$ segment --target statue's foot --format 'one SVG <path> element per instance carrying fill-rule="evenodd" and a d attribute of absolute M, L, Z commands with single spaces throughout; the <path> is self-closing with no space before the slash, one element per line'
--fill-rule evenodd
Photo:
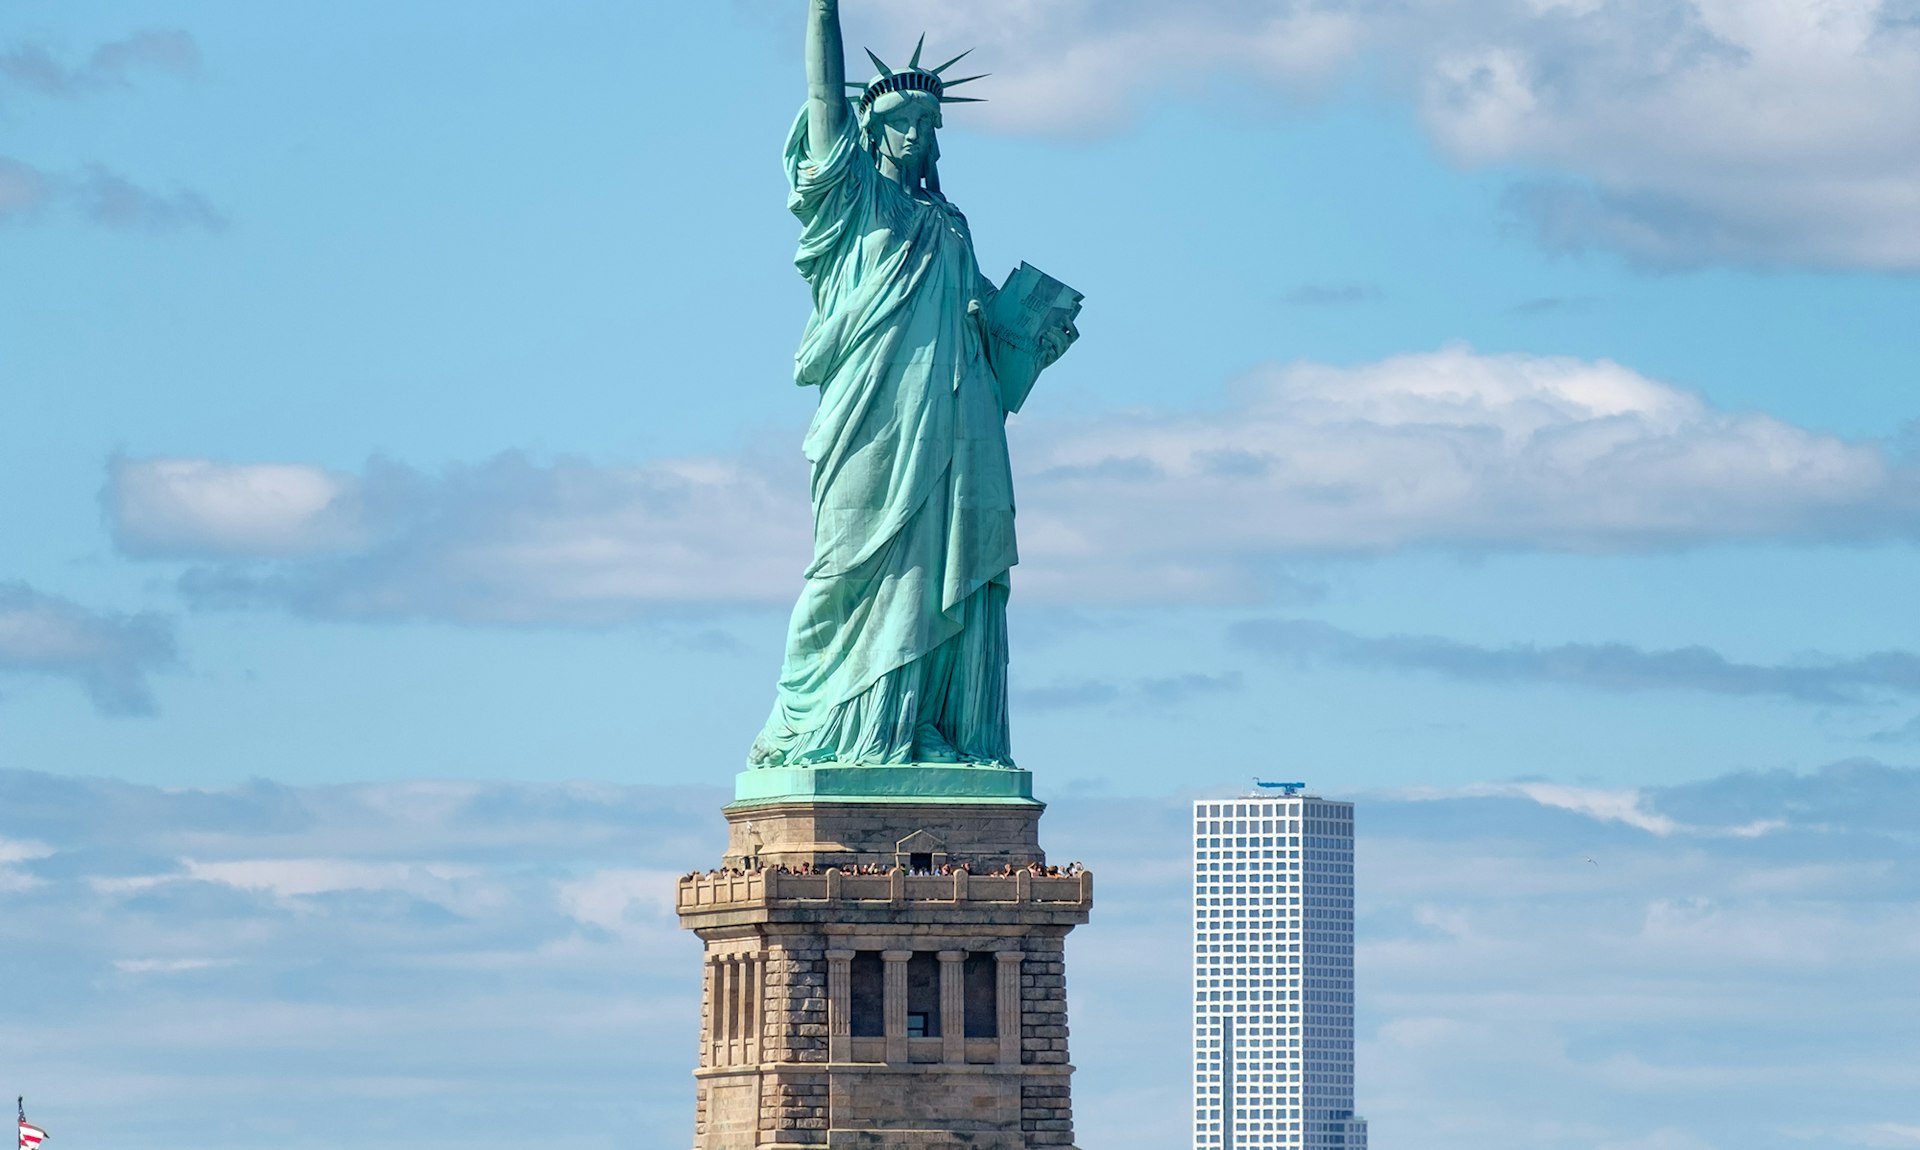
<path fill-rule="evenodd" d="M 750 767 L 775 767 L 785 765 L 785 753 L 767 740 L 764 734 L 757 738 L 748 753 L 747 762 Z"/>
<path fill-rule="evenodd" d="M 959 763 L 961 759 L 956 748 L 931 724 L 920 727 L 916 734 L 914 753 L 914 761 L 922 763 Z"/>

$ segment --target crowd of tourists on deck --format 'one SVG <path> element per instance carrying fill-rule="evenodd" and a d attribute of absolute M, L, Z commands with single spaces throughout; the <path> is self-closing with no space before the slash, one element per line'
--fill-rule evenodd
<path fill-rule="evenodd" d="M 715 868 L 706 872 L 692 871 L 680 876 L 683 883 L 704 877 L 709 879 L 745 877 L 752 874 L 773 874 L 803 876 L 823 875 L 831 868 L 844 875 L 885 876 L 897 871 L 920 876 L 949 876 L 957 874 L 979 875 L 983 877 L 1013 877 L 1023 872 L 1034 877 L 1058 878 L 1078 876 L 1086 869 L 1078 860 L 1062 866 L 1031 862 L 1021 865 L 1008 861 L 994 869 L 974 870 L 970 863 L 944 863 L 936 867 L 853 863 L 832 868 L 817 867 L 809 862 L 787 865 Z"/>

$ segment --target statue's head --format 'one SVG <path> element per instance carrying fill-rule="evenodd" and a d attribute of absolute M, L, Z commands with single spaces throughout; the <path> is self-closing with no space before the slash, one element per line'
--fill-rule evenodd
<path fill-rule="evenodd" d="M 855 100 L 863 144 L 877 161 L 886 160 L 904 172 L 932 174 L 938 155 L 936 132 L 943 125 L 942 104 L 980 101 L 945 95 L 947 89 L 982 77 L 978 75 L 949 80 L 942 77 L 945 70 L 966 56 L 966 52 L 930 70 L 920 64 L 924 35 L 906 68 L 894 70 L 869 49 L 868 54 L 879 73 L 867 84 L 849 82 L 849 88 L 860 91 Z"/>
<path fill-rule="evenodd" d="M 944 124 L 937 98 L 921 91 L 886 93 L 859 117 L 863 143 L 876 159 L 886 158 L 903 170 L 914 171 L 938 160 L 937 130 Z"/>

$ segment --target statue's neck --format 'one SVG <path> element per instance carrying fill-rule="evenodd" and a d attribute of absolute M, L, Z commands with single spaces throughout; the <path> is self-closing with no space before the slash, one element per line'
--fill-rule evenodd
<path fill-rule="evenodd" d="M 926 186 L 927 163 L 923 160 L 910 168 L 902 166 L 898 160 L 883 154 L 879 159 L 879 170 L 883 177 L 894 182 L 911 194 L 923 197 L 927 191 Z"/>

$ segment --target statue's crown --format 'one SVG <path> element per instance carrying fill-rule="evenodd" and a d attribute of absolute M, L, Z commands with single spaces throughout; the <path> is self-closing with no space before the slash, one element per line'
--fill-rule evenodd
<path fill-rule="evenodd" d="M 878 70 L 878 74 L 871 82 L 863 83 L 848 81 L 847 88 L 859 91 L 858 106 L 864 113 L 883 95 L 896 92 L 915 91 L 932 94 L 941 104 L 963 102 L 985 102 L 976 98 L 945 96 L 946 89 L 982 78 L 988 73 L 954 79 L 944 79 L 942 73 L 971 53 L 971 49 L 936 67 L 929 69 L 920 66 L 925 37 L 923 33 L 906 68 L 897 70 L 890 67 L 870 49 L 866 52 Z"/>

